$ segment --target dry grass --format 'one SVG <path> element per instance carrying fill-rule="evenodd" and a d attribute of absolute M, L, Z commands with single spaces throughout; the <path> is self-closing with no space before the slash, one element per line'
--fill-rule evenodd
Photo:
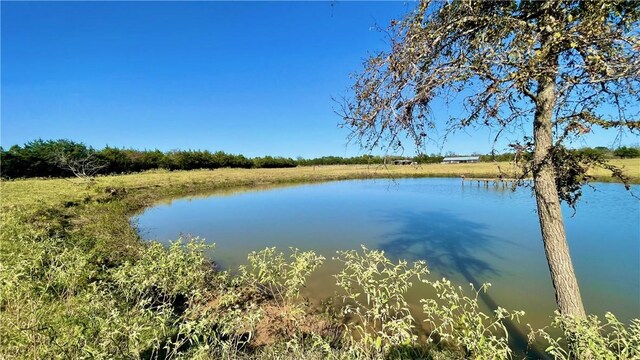
<path fill-rule="evenodd" d="M 610 164 L 619 167 L 623 169 L 627 176 L 629 176 L 631 183 L 638 184 L 640 183 L 640 158 L 633 159 L 613 159 L 609 161 Z M 597 181 L 612 181 L 610 173 L 606 169 L 598 168 L 591 171 L 590 174 L 596 177 Z"/>

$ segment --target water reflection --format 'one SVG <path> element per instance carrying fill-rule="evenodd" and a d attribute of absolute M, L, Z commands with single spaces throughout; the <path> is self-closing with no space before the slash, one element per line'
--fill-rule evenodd
<path fill-rule="evenodd" d="M 501 271 L 491 265 L 491 260 L 504 259 L 501 255 L 492 250 L 506 244 L 515 245 L 514 242 L 488 235 L 482 230 L 487 230 L 487 226 L 466 219 L 449 212 L 417 211 L 389 212 L 382 220 L 391 222 L 399 225 L 391 232 L 384 236 L 385 240 L 378 246 L 391 258 L 395 260 L 404 259 L 413 261 L 420 260 L 426 260 L 429 269 L 450 278 L 462 276 L 466 282 L 471 284 L 479 290 L 483 282 L 478 278 L 485 278 L 489 275 L 494 277 L 499 276 Z M 524 352 L 528 347 L 528 341 L 527 336 L 518 325 L 509 319 L 505 319 L 504 324 L 511 336 L 509 340 L 511 348 Z M 486 292 L 479 292 L 479 298 L 486 307 L 492 311 L 498 310 L 499 304 Z M 546 358 L 545 354 L 538 349 L 534 348 L 529 350 L 527 355 L 534 358 Z"/>
<path fill-rule="evenodd" d="M 396 225 L 392 231 L 384 236 L 384 241 L 378 246 L 383 250 L 393 259 L 426 260 L 430 268 L 450 277 L 457 273 L 461 274 L 471 282 L 477 284 L 471 273 L 499 275 L 498 270 L 492 266 L 487 257 L 503 258 L 492 249 L 506 240 L 487 235 L 482 231 L 487 229 L 486 225 L 467 220 L 452 213 L 428 211 L 419 212 L 411 211 L 388 213 L 382 220 Z"/>
<path fill-rule="evenodd" d="M 230 197 L 242 194 L 261 192 L 265 191 L 285 188 L 289 188 L 298 184 L 294 183 L 284 183 L 253 184 L 242 186 L 225 187 L 207 191 L 198 191 L 187 196 L 183 195 L 158 200 L 153 206 L 167 205 L 171 205 L 176 202 L 190 201 L 208 199 L 212 197 Z M 319 182 L 315 183 L 307 184 L 304 186 L 319 186 L 324 184 L 327 182 Z M 141 209 L 136 215 L 142 214 L 149 209 Z"/>

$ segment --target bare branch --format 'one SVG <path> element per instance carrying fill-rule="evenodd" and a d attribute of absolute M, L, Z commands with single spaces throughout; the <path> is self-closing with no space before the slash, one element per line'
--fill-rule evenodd
<path fill-rule="evenodd" d="M 106 163 L 97 157 L 96 153 L 91 151 L 86 154 L 72 154 L 60 148 L 53 156 L 53 162 L 62 169 L 70 171 L 75 176 L 82 179 L 87 179 L 92 177 L 107 166 Z"/>

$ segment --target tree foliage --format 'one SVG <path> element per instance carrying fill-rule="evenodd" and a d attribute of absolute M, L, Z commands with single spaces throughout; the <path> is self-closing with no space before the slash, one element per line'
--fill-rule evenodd
<path fill-rule="evenodd" d="M 463 1 L 435 2 L 423 0 L 415 11 L 384 29 L 389 38 L 390 50 L 377 53 L 364 63 L 364 68 L 356 77 L 352 96 L 342 104 L 343 125 L 351 129 L 351 138 L 367 149 L 379 147 L 393 151 L 404 147 L 403 140 L 408 137 L 419 150 L 434 136 L 435 130 L 442 126 L 429 109 L 435 101 L 463 104 L 464 117 L 446 119 L 446 129 L 452 131 L 471 126 L 486 126 L 494 129 L 498 139 L 506 130 L 520 129 L 531 123 L 539 103 L 537 96 L 543 78 L 550 75 L 556 86 L 553 114 L 553 145 L 544 161 L 551 162 L 565 147 L 565 143 L 599 128 L 625 130 L 637 133 L 640 128 L 639 106 L 640 70 L 638 27 L 640 3 L 629 1 Z M 527 137 L 512 144 L 515 149 L 533 150 L 532 138 Z M 592 163 L 583 161 L 574 183 L 579 183 Z M 537 170 L 530 166 L 524 177 Z M 573 198 L 571 194 L 560 194 L 563 199 Z"/>
<path fill-rule="evenodd" d="M 614 155 L 619 157 L 622 158 L 635 158 L 640 157 L 640 149 L 631 147 L 624 147 L 624 146 L 619 148 L 614 151 Z"/>
<path fill-rule="evenodd" d="M 282 167 L 298 166 L 294 159 L 279 157 L 269 157 L 251 159 L 241 155 L 230 154 L 220 151 L 215 152 L 196 150 L 177 150 L 165 152 L 158 150 L 141 150 L 116 148 L 107 146 L 101 150 L 96 150 L 81 143 L 65 139 L 44 141 L 40 139 L 27 143 L 23 146 L 15 145 L 6 150 L 0 148 L 0 158 L 2 162 L 2 177 L 9 178 L 38 177 L 61 177 L 76 176 L 85 177 L 100 174 L 115 174 L 128 173 L 156 169 L 178 170 L 215 169 L 229 167 L 237 168 Z"/>

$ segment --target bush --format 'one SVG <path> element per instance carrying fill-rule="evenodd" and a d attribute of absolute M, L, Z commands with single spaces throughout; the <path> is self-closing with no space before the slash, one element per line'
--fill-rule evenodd
<path fill-rule="evenodd" d="M 257 168 L 281 168 L 296 167 L 297 163 L 293 159 L 280 157 L 265 156 L 261 158 L 259 157 L 253 159 L 254 167 Z"/>
<path fill-rule="evenodd" d="M 246 266 L 241 266 L 240 271 L 243 281 L 250 286 L 254 287 L 269 297 L 274 299 L 281 305 L 288 304 L 292 304 L 299 295 L 300 290 L 309 276 L 316 268 L 322 264 L 325 259 L 323 256 L 316 255 L 313 251 L 302 252 L 297 249 L 291 249 L 290 262 L 286 262 L 283 252 L 276 252 L 275 247 L 271 247 L 258 252 L 251 252 L 248 257 L 249 264 Z"/>
<path fill-rule="evenodd" d="M 503 322 L 506 319 L 519 321 L 519 317 L 525 314 L 521 311 L 515 311 L 511 312 L 499 307 L 490 316 L 480 311 L 478 297 L 480 293 L 487 290 L 490 284 L 484 284 L 477 291 L 471 283 L 471 287 L 475 294 L 471 297 L 466 296 L 462 288 L 453 286 L 449 280 L 444 279 L 433 282 L 426 279 L 422 281 L 435 288 L 439 302 L 434 299 L 425 299 L 421 300 L 427 321 L 432 327 L 432 331 L 429 337 L 431 341 L 438 343 L 443 342 L 449 347 L 458 348 L 465 358 L 484 359 L 506 359 L 511 357 L 511 350 L 508 344 L 508 332 Z"/>
<path fill-rule="evenodd" d="M 46 141 L 39 139 L 34 141 L 26 143 L 23 148 L 17 145 L 13 146 L 7 151 L 1 150 L 2 172 L 2 176 L 6 178 L 35 177 L 58 177 L 73 176 L 73 173 L 67 169 L 60 167 L 57 163 L 57 155 L 63 153 L 74 159 L 86 157 L 95 152 L 92 148 L 88 147 L 83 144 L 63 139 Z"/>
<path fill-rule="evenodd" d="M 557 311 L 550 327 L 560 330 L 564 334 L 564 338 L 554 338 L 548 333 L 546 328 L 537 330 L 530 329 L 530 343 L 538 337 L 542 338 L 548 345 L 545 351 L 556 359 L 566 360 L 587 358 L 608 360 L 621 359 L 640 359 L 640 319 L 633 319 L 627 329 L 612 313 L 606 313 L 604 325 L 597 316 L 591 315 L 584 319 L 578 319 L 567 316 L 562 316 Z M 560 344 L 569 343 L 569 347 Z"/>
<path fill-rule="evenodd" d="M 399 347 L 414 344 L 418 337 L 413 330 L 415 326 L 415 320 L 411 314 L 405 296 L 414 279 L 418 280 L 428 272 L 424 262 L 417 262 L 410 266 L 404 261 L 399 261 L 396 265 L 384 256 L 384 252 L 376 250 L 369 250 L 362 245 L 362 253 L 355 251 L 339 251 L 337 260 L 345 264 L 342 271 L 336 275 L 337 285 L 345 292 L 343 314 L 355 317 L 355 323 L 350 324 L 355 333 L 345 332 L 349 344 L 357 354 L 369 356 L 379 356 L 386 353 L 394 347 Z"/>
<path fill-rule="evenodd" d="M 639 148 L 631 147 L 624 147 L 624 146 L 619 148 L 614 151 L 614 155 L 621 158 L 635 158 L 640 157 L 640 150 Z"/>
<path fill-rule="evenodd" d="M 112 279 L 124 297 L 130 301 L 149 300 L 155 302 L 176 304 L 176 301 L 192 302 L 201 300 L 205 290 L 214 276 L 212 263 L 203 254 L 204 249 L 212 249 L 213 245 L 205 245 L 203 241 L 196 238 L 184 243 L 182 239 L 172 243 L 167 250 L 162 244 L 155 242 L 149 243 L 135 263 L 127 262 L 123 265 L 111 271 Z"/>
<path fill-rule="evenodd" d="M 102 173 L 113 174 L 117 174 L 130 172 L 132 167 L 132 162 L 130 157 L 127 151 L 115 148 L 106 147 L 98 152 L 98 156 L 106 163 L 106 167 L 103 169 Z"/>

